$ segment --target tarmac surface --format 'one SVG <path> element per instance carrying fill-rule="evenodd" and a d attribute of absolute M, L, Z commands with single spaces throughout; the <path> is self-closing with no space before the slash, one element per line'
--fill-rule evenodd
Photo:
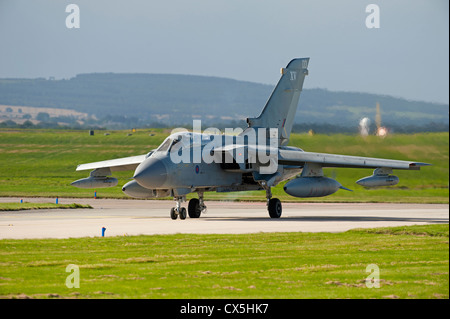
<path fill-rule="evenodd" d="M 208 208 L 207 212 L 198 219 L 172 220 L 169 213 L 175 202 L 163 200 L 81 199 L 59 198 L 59 204 L 79 203 L 92 205 L 93 209 L 49 209 L 14 211 L 0 211 L 0 239 L 102 237 L 102 227 L 106 227 L 105 236 L 122 236 L 188 233 L 211 234 L 228 234 L 270 232 L 342 232 L 356 228 L 372 228 L 379 227 L 444 223 L 449 223 L 449 204 L 441 204 L 335 203 L 283 203 L 283 213 L 280 219 L 269 218 L 265 202 L 229 202 L 209 201 L 205 202 Z M 46 198 L 23 198 L 27 202 L 39 202 L 54 203 L 56 199 Z M 0 198 L 0 202 L 20 202 L 20 198 Z M 187 207 L 187 202 L 181 206 Z"/>

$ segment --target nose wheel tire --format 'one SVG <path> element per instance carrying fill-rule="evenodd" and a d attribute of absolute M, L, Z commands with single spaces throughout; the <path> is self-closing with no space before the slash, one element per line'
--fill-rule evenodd
<path fill-rule="evenodd" d="M 176 220 L 178 217 L 179 216 L 181 220 L 182 220 L 186 219 L 187 215 L 186 208 L 182 207 L 178 210 L 176 207 L 172 207 L 170 211 L 170 215 L 171 219 Z"/>
<path fill-rule="evenodd" d="M 175 207 L 172 207 L 170 211 L 170 215 L 171 219 L 176 220 L 178 217 L 178 215 L 176 211 Z"/>
<path fill-rule="evenodd" d="M 181 220 L 187 219 L 186 218 L 187 214 L 186 212 L 186 208 L 182 207 L 180 210 L 179 215 Z"/>
<path fill-rule="evenodd" d="M 268 207 L 269 216 L 272 218 L 280 218 L 282 213 L 282 205 L 280 200 L 276 198 L 273 198 L 269 200 Z"/>

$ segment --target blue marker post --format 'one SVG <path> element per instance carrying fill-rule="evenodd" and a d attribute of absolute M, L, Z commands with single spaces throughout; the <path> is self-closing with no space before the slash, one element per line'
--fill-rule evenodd
<path fill-rule="evenodd" d="M 23 199 L 22 200 L 21 198 L 20 203 L 23 203 Z"/>
<path fill-rule="evenodd" d="M 102 227 L 102 237 L 106 236 L 105 235 L 105 232 L 106 228 L 104 227 Z"/>
<path fill-rule="evenodd" d="M 97 193 L 98 192 L 94 191 L 94 199 L 98 198 L 97 197 Z"/>
<path fill-rule="evenodd" d="M 58 204 L 58 197 L 56 197 L 56 204 Z"/>

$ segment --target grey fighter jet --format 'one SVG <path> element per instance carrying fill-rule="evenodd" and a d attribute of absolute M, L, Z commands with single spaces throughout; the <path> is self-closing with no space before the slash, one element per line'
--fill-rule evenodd
<path fill-rule="evenodd" d="M 265 190 L 268 210 L 270 218 L 279 218 L 283 212 L 280 200 L 272 197 L 271 188 L 283 181 L 292 179 L 284 185 L 284 191 L 292 196 L 305 198 L 326 196 L 334 193 L 340 189 L 349 190 L 333 179 L 324 176 L 322 168 L 330 167 L 373 168 L 373 175 L 360 179 L 356 183 L 368 187 L 397 185 L 399 178 L 393 175 L 393 169 L 404 170 L 417 170 L 429 164 L 416 162 L 319 153 L 308 152 L 296 147 L 287 146 L 305 77 L 308 73 L 309 58 L 300 58 L 291 60 L 286 67 L 281 69 L 281 77 L 261 113 L 257 118 L 247 118 L 248 127 L 244 130 L 234 130 L 229 134 L 222 134 L 217 130 L 202 131 L 194 128 L 192 132 L 175 132 L 166 138 L 158 148 L 144 155 L 116 159 L 79 165 L 77 171 L 92 170 L 89 177 L 73 182 L 73 186 L 84 188 L 112 187 L 117 185 L 118 179 L 109 176 L 115 171 L 134 170 L 133 179 L 122 187 L 123 192 L 131 197 L 144 198 L 173 197 L 177 204 L 170 211 L 171 219 L 185 219 L 188 214 L 190 218 L 199 218 L 206 208 L 203 198 L 205 191 L 230 192 L 254 190 Z M 199 197 L 190 199 L 187 210 L 182 205 L 189 193 L 197 193 Z"/>

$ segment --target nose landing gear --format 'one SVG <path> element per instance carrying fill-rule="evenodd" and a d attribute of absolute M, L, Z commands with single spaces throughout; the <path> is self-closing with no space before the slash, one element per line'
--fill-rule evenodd
<path fill-rule="evenodd" d="M 203 200 L 203 193 L 199 193 L 199 199 L 193 197 L 189 202 L 187 212 L 185 207 L 181 207 L 181 202 L 185 201 L 185 197 L 175 197 L 176 202 L 176 206 L 171 208 L 170 215 L 171 219 L 176 220 L 179 216 L 182 220 L 186 219 L 188 213 L 190 218 L 200 218 L 201 213 L 205 213 L 207 208 Z"/>
<path fill-rule="evenodd" d="M 186 208 L 182 207 L 181 206 L 181 202 L 185 201 L 185 198 L 183 197 L 178 197 L 174 199 L 176 200 L 176 206 L 171 208 L 170 213 L 170 215 L 171 219 L 176 220 L 178 217 L 179 216 L 181 220 L 187 219 L 186 218 L 187 214 L 186 213 Z"/>

